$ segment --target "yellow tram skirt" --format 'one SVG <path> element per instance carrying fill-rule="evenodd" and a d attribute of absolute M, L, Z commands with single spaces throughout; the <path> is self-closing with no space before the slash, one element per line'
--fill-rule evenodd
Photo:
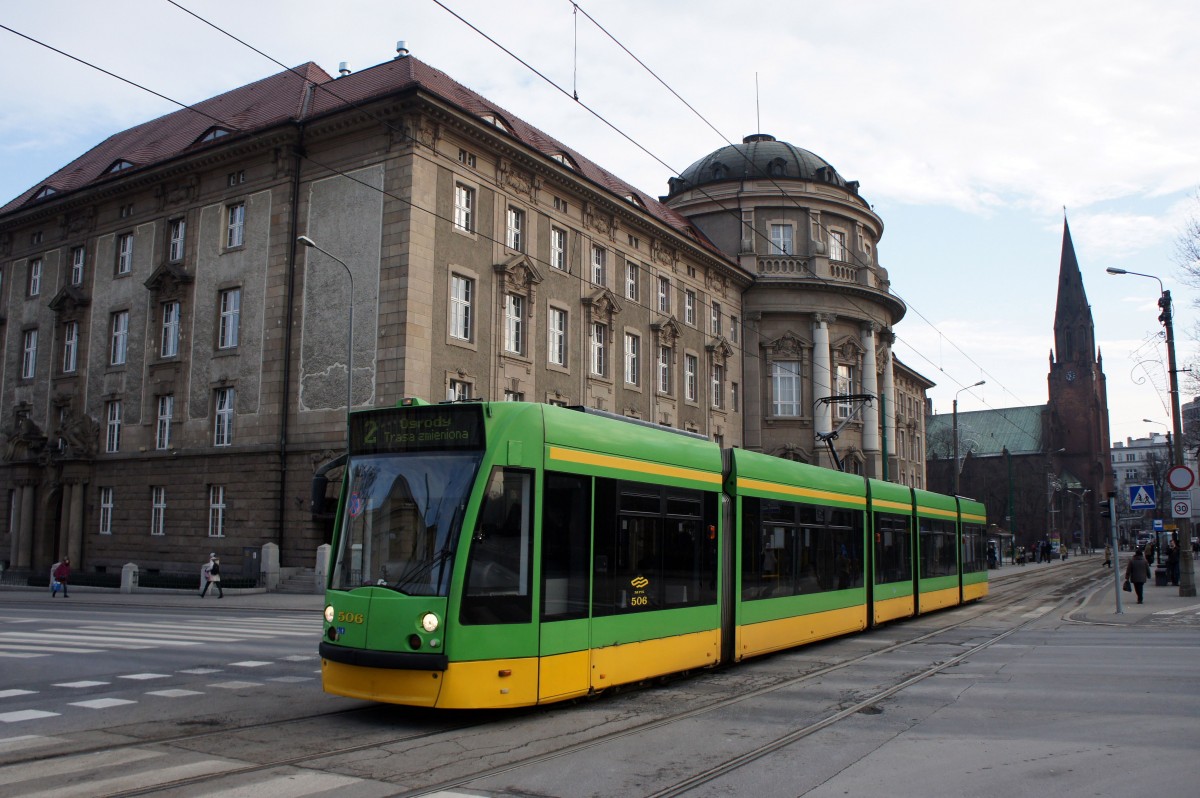
<path fill-rule="evenodd" d="M 720 637 L 719 629 L 699 632 L 659 639 L 635 642 L 592 649 L 592 685 L 597 691 L 621 684 L 633 683 L 658 676 L 714 665 L 718 662 Z"/>
<path fill-rule="evenodd" d="M 323 687 L 326 692 L 359 699 L 428 707 L 436 706 L 442 683 L 442 672 L 376 668 L 353 666 L 322 659 L 322 675 Z"/>
<path fill-rule="evenodd" d="M 923 593 L 919 597 L 919 612 L 923 614 L 947 607 L 955 606 L 960 603 L 959 589 L 956 587 Z"/>
<path fill-rule="evenodd" d="M 874 623 L 879 624 L 902 618 L 912 617 L 915 611 L 915 602 L 912 595 L 908 595 L 874 602 Z"/>
<path fill-rule="evenodd" d="M 964 601 L 971 601 L 981 599 L 988 595 L 988 583 L 986 581 L 976 583 L 963 585 L 963 597 Z"/>
<path fill-rule="evenodd" d="M 737 631 L 737 659 L 759 655 L 845 634 L 861 631 L 866 628 L 866 613 L 865 604 L 842 609 L 796 616 L 739 627 Z"/>

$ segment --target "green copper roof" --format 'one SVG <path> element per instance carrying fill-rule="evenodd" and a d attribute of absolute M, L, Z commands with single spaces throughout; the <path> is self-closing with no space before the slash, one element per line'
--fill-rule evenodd
<path fill-rule="evenodd" d="M 1047 409 L 1047 405 L 1039 405 L 958 413 L 958 429 L 961 453 L 971 452 L 973 456 L 1000 455 L 1006 447 L 1010 454 L 1025 454 L 1045 451 L 1042 436 L 1043 416 Z M 926 426 L 928 457 L 950 457 L 953 447 L 953 417 L 950 412 L 928 417 Z"/>

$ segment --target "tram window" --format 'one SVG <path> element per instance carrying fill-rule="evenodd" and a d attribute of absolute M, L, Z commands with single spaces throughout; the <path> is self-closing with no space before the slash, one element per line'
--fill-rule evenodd
<path fill-rule="evenodd" d="M 905 582 L 912 580 L 910 517 L 883 513 L 877 513 L 875 517 L 874 534 L 875 568 L 875 584 L 882 584 Z"/>
<path fill-rule="evenodd" d="M 542 535 L 541 539 L 542 589 L 541 617 L 543 621 L 563 620 L 588 617 L 591 487 L 590 477 L 559 473 L 547 472 L 542 497 Z"/>
<path fill-rule="evenodd" d="M 716 532 L 716 494 L 598 478 L 596 482 L 593 614 L 599 616 L 677 607 L 715 604 L 716 598 L 717 549 Z"/>
<path fill-rule="evenodd" d="M 837 508 L 747 497 L 742 499 L 742 599 L 752 600 L 818 593 L 860 587 L 863 582 L 863 513 Z"/>
<path fill-rule="evenodd" d="M 962 568 L 964 573 L 976 572 L 987 570 L 983 527 L 977 524 L 964 523 L 962 527 Z"/>
<path fill-rule="evenodd" d="M 529 472 L 496 467 L 490 477 L 471 542 L 460 615 L 461 623 L 468 624 L 526 623 L 532 620 L 531 581 L 532 525 L 531 476 Z"/>
<path fill-rule="evenodd" d="M 957 548 L 955 542 L 955 524 L 951 521 L 923 518 L 919 520 L 920 578 L 927 578 L 958 575 Z"/>

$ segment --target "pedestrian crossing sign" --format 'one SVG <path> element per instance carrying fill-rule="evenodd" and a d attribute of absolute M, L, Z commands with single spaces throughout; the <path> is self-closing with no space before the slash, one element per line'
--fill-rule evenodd
<path fill-rule="evenodd" d="M 1130 500 L 1130 506 L 1131 510 L 1139 510 L 1154 509 L 1156 505 L 1153 485 L 1128 485 Z"/>

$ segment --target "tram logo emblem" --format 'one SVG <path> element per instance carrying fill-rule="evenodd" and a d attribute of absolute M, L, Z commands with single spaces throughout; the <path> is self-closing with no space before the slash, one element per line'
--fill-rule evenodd
<path fill-rule="evenodd" d="M 643 576 L 638 576 L 633 579 L 630 584 L 636 589 L 641 590 L 648 586 L 649 580 Z"/>

